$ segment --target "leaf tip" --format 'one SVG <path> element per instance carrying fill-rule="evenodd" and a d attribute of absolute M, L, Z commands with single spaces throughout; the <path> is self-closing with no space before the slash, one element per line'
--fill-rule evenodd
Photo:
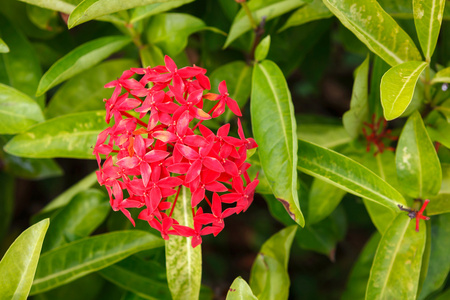
<path fill-rule="evenodd" d="M 293 220 L 301 226 L 304 227 L 305 223 L 305 221 L 302 215 L 300 213 L 300 217 L 298 219 L 296 216 L 290 209 L 290 204 L 289 202 L 285 200 L 280 198 L 275 198 L 282 203 L 289 215 Z"/>

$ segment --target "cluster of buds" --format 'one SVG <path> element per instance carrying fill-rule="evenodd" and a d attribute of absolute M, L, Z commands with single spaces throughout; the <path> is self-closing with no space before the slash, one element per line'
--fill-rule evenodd
<path fill-rule="evenodd" d="M 94 150 L 99 167 L 97 174 L 99 183 L 106 186 L 113 210 L 122 212 L 135 225 L 128 208 L 141 208 L 138 218 L 146 221 L 154 228 L 160 231 L 163 238 L 168 239 L 170 234 L 191 237 L 193 248 L 202 242 L 201 236 L 209 234 L 217 235 L 224 227 L 224 218 L 245 211 L 252 202 L 258 179 L 250 179 L 247 170 L 251 165 L 246 162 L 248 150 L 258 146 L 252 138 L 245 138 L 239 118 L 238 119 L 238 138 L 229 136 L 230 123 L 219 128 L 216 134 L 201 123 L 206 120 L 220 116 L 227 106 L 237 117 L 242 115 L 236 100 L 230 99 L 225 81 L 221 82 L 218 88 L 220 94 L 204 93 L 211 88 L 205 69 L 196 66 L 179 69 L 170 57 L 165 56 L 165 66 L 142 68 L 133 68 L 124 72 L 120 78 L 105 85 L 106 88 L 114 88 L 111 98 L 106 99 L 106 122 L 114 121 L 114 125 L 101 132 L 98 137 Z M 172 215 L 182 186 L 190 190 L 192 196 L 191 201 L 194 228 L 180 224 Z M 217 102 L 208 113 L 203 110 L 204 99 Z M 101 164 L 100 154 L 106 155 L 106 160 Z M 228 207 L 222 211 L 223 204 Z"/>
<path fill-rule="evenodd" d="M 362 128 L 363 134 L 367 142 L 366 151 L 370 152 L 372 143 L 376 148 L 374 155 L 375 157 L 378 153 L 382 154 L 385 150 L 392 151 L 396 150 L 392 147 L 388 147 L 384 144 L 383 139 L 386 139 L 391 141 L 395 141 L 399 138 L 392 135 L 391 129 L 387 129 L 387 121 L 381 116 L 377 121 L 375 116 L 377 115 L 373 114 L 371 123 L 364 122 L 364 126 L 368 127 L 368 130 L 364 127 Z M 370 129 L 370 133 L 367 131 Z"/>

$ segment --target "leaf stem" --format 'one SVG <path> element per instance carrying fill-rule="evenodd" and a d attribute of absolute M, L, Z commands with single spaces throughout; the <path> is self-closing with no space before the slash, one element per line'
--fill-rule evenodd
<path fill-rule="evenodd" d="M 248 17 L 252 28 L 255 30 L 256 30 L 258 26 L 245 0 L 244 2 L 240 2 L 241 5 Z"/>
<path fill-rule="evenodd" d="M 430 66 L 428 65 L 425 70 L 425 79 L 424 83 L 425 103 L 427 104 L 431 103 L 432 99 L 431 98 L 431 90 L 430 71 Z"/>

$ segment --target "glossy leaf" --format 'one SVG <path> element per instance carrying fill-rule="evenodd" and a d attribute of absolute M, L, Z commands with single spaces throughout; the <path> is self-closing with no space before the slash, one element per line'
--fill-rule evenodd
<path fill-rule="evenodd" d="M 133 254 L 143 250 L 164 246 L 163 240 L 153 235 L 143 231 L 133 230 L 131 231 L 118 231 L 86 238 L 73 242 L 47 252 L 41 256 L 32 288 L 31 294 L 35 294 L 43 292 L 72 281 L 78 278 L 96 271 L 111 265 Z"/>
<path fill-rule="evenodd" d="M 279 16 L 284 14 L 301 6 L 305 4 L 306 1 L 300 0 L 283 0 L 279 1 L 268 1 L 262 5 L 256 7 L 252 7 L 251 1 L 248 5 L 250 10 L 253 14 L 253 18 L 258 25 L 264 17 L 267 22 L 268 21 Z M 241 36 L 252 28 L 251 24 L 248 17 L 242 9 L 235 17 L 232 24 L 224 46 L 224 48 L 228 47 L 232 42 Z"/>
<path fill-rule="evenodd" d="M 444 12 L 445 0 L 413 0 L 414 18 L 415 25 L 420 44 L 424 54 L 427 61 L 430 61 L 431 57 L 432 56 L 437 42 L 442 20 L 442 17 Z"/>
<path fill-rule="evenodd" d="M 28 3 L 32 5 L 38 6 L 44 8 L 62 12 L 66 14 L 70 14 L 76 6 L 73 3 L 77 1 L 52 0 L 18 0 L 20 1 Z"/>
<path fill-rule="evenodd" d="M 150 43 L 159 47 L 162 51 L 170 56 L 176 56 L 186 47 L 189 36 L 194 33 L 205 28 L 206 24 L 200 19 L 188 14 L 174 13 L 167 13 L 163 14 L 159 14 L 150 19 L 149 23 L 146 30 L 147 34 L 147 39 Z"/>
<path fill-rule="evenodd" d="M 113 90 L 104 88 L 105 83 L 111 82 L 121 75 L 123 71 L 132 67 L 137 67 L 137 63 L 133 60 L 129 59 L 121 59 L 119 60 L 111 60 L 85 71 L 74 77 L 58 89 L 48 104 L 45 114 L 48 118 L 52 118 L 66 114 L 86 111 L 101 110 L 105 108 L 105 104 L 102 99 L 110 98 Z"/>
<path fill-rule="evenodd" d="M 105 127 L 104 119 L 105 111 L 94 111 L 92 112 L 86 112 L 67 115 L 49 120 L 30 129 L 25 133 L 15 136 L 4 148 L 6 152 L 18 156 L 37 158 L 67 157 L 74 158 L 93 159 L 96 157 L 92 155 L 92 146 L 94 146 L 98 135 Z"/>
<path fill-rule="evenodd" d="M 287 271 L 287 266 L 289 258 L 290 249 L 297 229 L 297 225 L 293 225 L 280 231 L 274 235 L 264 243 L 252 267 L 250 278 L 250 286 L 253 292 L 259 300 L 268 299 L 274 299 L 283 300 L 288 298 L 290 281 Z"/>
<path fill-rule="evenodd" d="M 72 77 L 79 73 L 92 67 L 119 50 L 132 41 L 129 37 L 121 36 L 110 36 L 108 37 L 103 37 L 86 43 L 76 48 L 67 54 L 50 67 L 40 80 L 36 95 L 41 95 L 54 86 Z"/>
<path fill-rule="evenodd" d="M 399 186 L 397 179 L 397 172 L 395 164 L 395 154 L 389 151 L 385 151 L 374 156 L 373 156 L 371 152 L 359 157 L 362 158 L 362 164 L 386 181 L 388 181 L 391 186 L 398 190 Z M 387 208 L 375 202 L 363 198 L 363 202 L 372 221 L 372 222 L 380 233 L 384 233 L 395 218 L 397 212 Z"/>
<path fill-rule="evenodd" d="M 228 291 L 227 295 L 226 300 L 259 300 L 254 295 L 251 289 L 245 280 L 243 279 L 239 276 L 233 282 Z"/>
<path fill-rule="evenodd" d="M 421 117 L 419 113 L 417 111 L 409 117 L 407 122 L 404 127 L 399 139 L 397 147 L 396 156 L 397 173 L 399 182 L 406 194 L 414 198 L 419 198 L 424 199 L 437 194 L 441 186 L 441 182 L 442 174 L 439 159 L 437 156 L 434 146 L 428 135 Z"/>
<path fill-rule="evenodd" d="M 259 146 L 258 150 L 262 167 L 276 198 L 284 204 L 286 209 L 289 214 L 299 225 L 304 226 L 304 218 L 300 208 L 297 193 L 297 171 L 295 167 L 297 164 L 297 143 L 296 124 L 294 114 L 294 109 L 288 87 L 284 77 L 281 71 L 276 64 L 270 61 L 266 60 L 254 66 L 252 81 L 251 108 L 251 113 L 253 132 L 255 139 Z"/>
<path fill-rule="evenodd" d="M 248 100 L 251 92 L 251 77 L 252 67 L 242 61 L 235 61 L 224 65 L 216 69 L 212 73 L 210 77 L 211 86 L 213 91 L 216 92 L 219 85 L 225 79 L 230 94 L 230 98 L 236 100 L 238 104 L 241 109 L 244 107 Z M 229 122 L 234 115 L 231 110 L 227 109 L 224 114 L 225 122 Z"/>
<path fill-rule="evenodd" d="M 32 45 L 23 34 L 11 23 L 5 18 L 0 15 L 0 31 L 2 39 L 7 43 L 10 50 L 8 54 L 0 55 L 0 69 L 4 69 L 6 77 L 4 78 L 0 78 L 0 82 L 10 86 L 19 90 L 23 93 L 36 100 L 42 109 L 45 105 L 45 96 L 35 97 L 35 93 L 39 83 L 42 73 L 38 56 Z"/>
<path fill-rule="evenodd" d="M 341 299 L 346 300 L 360 299 L 364 299 L 366 291 L 367 284 L 369 277 L 371 268 L 381 236 L 377 231 L 369 240 L 364 247 L 359 255 L 357 260 L 353 267 L 346 285 L 346 288 L 343 294 Z"/>
<path fill-rule="evenodd" d="M 348 133 L 342 125 L 318 123 L 305 124 L 300 121 L 297 124 L 297 134 L 298 138 L 321 146 L 327 148 L 332 148 L 349 143 L 352 140 Z"/>
<path fill-rule="evenodd" d="M 358 2 L 351 0 L 323 0 L 324 4 L 338 17 L 342 24 L 355 34 L 368 48 L 392 66 L 403 63 L 410 60 L 421 60 L 421 56 L 413 41 L 408 35 L 382 8 L 376 0 L 369 0 Z"/>
<path fill-rule="evenodd" d="M 450 83 L 450 67 L 446 68 L 445 68 L 436 73 L 434 77 L 431 82 L 432 84 L 437 83 Z"/>
<path fill-rule="evenodd" d="M 355 78 L 350 105 L 350 110 L 346 112 L 343 116 L 343 123 L 344 127 L 352 138 L 356 138 L 360 134 L 362 133 L 362 128 L 365 121 L 369 120 L 368 111 L 369 77 L 369 54 L 364 61 L 355 71 Z"/>
<path fill-rule="evenodd" d="M 146 5 L 164 2 L 168 2 L 172 0 L 161 1 L 163 0 L 130 0 L 126 1 L 114 0 L 84 0 L 71 13 L 67 23 L 69 29 L 86 22 L 103 16 L 117 12 L 124 11 L 133 8 Z"/>
<path fill-rule="evenodd" d="M 97 181 L 97 177 L 95 171 L 85 177 L 58 196 L 54 199 L 41 210 L 41 213 L 47 212 L 58 209 L 68 204 L 73 197 L 77 194 L 89 188 L 94 185 Z"/>
<path fill-rule="evenodd" d="M 0 241 L 2 241 L 4 236 L 8 233 L 11 221 L 13 216 L 14 196 L 14 190 L 15 186 L 14 182 L 14 178 L 8 174 L 0 170 Z"/>
<path fill-rule="evenodd" d="M 122 288 L 135 294 L 143 299 L 157 300 L 172 299 L 170 293 L 165 276 L 165 269 L 152 261 L 145 261 L 136 257 L 132 256 L 115 264 L 99 271 L 100 274 L 109 281 Z"/>
<path fill-rule="evenodd" d="M 190 3 L 195 0 L 173 0 L 171 1 L 151 4 L 144 6 L 137 7 L 132 11 L 130 22 L 134 23 L 145 18 L 165 12 L 181 6 Z"/>
<path fill-rule="evenodd" d="M 339 204 L 346 193 L 347 192 L 335 186 L 320 179 L 315 178 L 311 187 L 309 198 L 308 211 L 308 224 L 312 225 L 322 220 L 331 214 Z"/>
<path fill-rule="evenodd" d="M 415 232 L 415 223 L 406 214 L 402 213 L 397 216 L 384 234 L 378 246 L 377 251 L 372 266 L 366 292 L 366 299 L 415 299 L 417 291 L 423 252 L 425 247 L 426 233 L 425 227 L 423 223 L 419 232 Z"/>
<path fill-rule="evenodd" d="M 40 108 L 36 101 L 32 99 L 18 90 L 0 83 L 0 117 L 2 121 L 0 123 L 0 134 L 13 134 L 23 132 L 31 126 L 37 123 L 45 121 Z"/>
<path fill-rule="evenodd" d="M 302 172 L 321 179 L 357 196 L 369 199 L 394 211 L 398 210 L 397 204 L 406 204 L 404 199 L 401 194 L 381 178 L 365 167 L 355 161 L 336 152 L 301 140 L 299 140 L 298 167 Z"/>
<path fill-rule="evenodd" d="M 191 300 L 198 299 L 201 285 L 202 265 L 201 247 L 199 246 L 192 248 L 191 243 L 191 237 L 171 236 L 166 243 L 166 258 L 167 278 L 169 287 L 174 300 L 182 299 Z M 182 187 L 178 197 L 172 218 L 180 220 L 180 225 L 188 226 L 193 228 L 193 221 L 191 201 L 191 195 L 189 191 L 186 187 Z"/>
<path fill-rule="evenodd" d="M 385 73 L 386 74 L 382 77 L 381 84 L 380 95 L 384 113 L 386 120 L 391 120 L 400 116 L 406 109 L 411 102 L 417 81 L 421 73 L 427 65 L 427 62 L 414 61 L 410 61 L 395 66 Z"/>
<path fill-rule="evenodd" d="M 426 275 L 427 275 L 423 284 L 419 299 L 423 299 L 433 292 L 436 291 L 443 286 L 450 270 L 450 257 L 448 254 L 448 250 L 450 247 L 450 239 L 448 238 L 450 235 L 450 214 L 446 213 L 431 219 L 431 244 L 430 259 Z"/>
<path fill-rule="evenodd" d="M 0 38 L 0 53 L 8 53 L 10 50 L 8 46 L 4 41 L 4 40 Z"/>
<path fill-rule="evenodd" d="M 3 299 L 10 299 L 25 300 L 28 296 L 36 270 L 43 240 L 49 224 L 49 220 L 46 219 L 30 227 L 19 236 L 9 248 L 0 262 L 0 279 L 1 295 Z"/>
<path fill-rule="evenodd" d="M 283 31 L 290 27 L 299 26 L 312 21 L 323 19 L 332 17 L 333 15 L 328 8 L 324 5 L 322 0 L 315 0 L 311 3 L 306 4 L 297 10 L 292 14 L 290 16 L 279 32 Z"/>
<path fill-rule="evenodd" d="M 65 244 L 90 235 L 106 218 L 110 210 L 110 208 L 107 195 L 106 195 L 98 190 L 88 189 L 77 194 L 70 202 L 67 206 L 66 206 L 51 219 L 52 223 L 49 228 L 43 247 L 43 252 L 45 252 Z"/>
<path fill-rule="evenodd" d="M 270 36 L 271 35 L 268 35 L 262 40 L 261 41 L 256 48 L 255 53 L 255 59 L 258 61 L 262 61 L 266 58 L 269 51 L 271 41 Z"/>
<path fill-rule="evenodd" d="M 147 45 L 139 49 L 139 53 L 143 68 L 150 66 L 150 67 L 154 67 L 158 65 L 164 65 L 164 56 L 161 50 L 157 46 L 153 45 Z"/>

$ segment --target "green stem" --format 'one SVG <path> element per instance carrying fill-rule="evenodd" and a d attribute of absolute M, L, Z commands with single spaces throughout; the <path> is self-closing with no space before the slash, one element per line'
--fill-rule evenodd
<path fill-rule="evenodd" d="M 425 103 L 431 103 L 432 99 L 431 98 L 431 88 L 430 73 L 430 69 L 429 64 L 426 68 L 425 73 L 424 89 L 425 95 Z"/>
<path fill-rule="evenodd" d="M 135 29 L 133 25 L 134 24 L 126 24 L 125 26 L 127 29 L 129 33 L 132 38 L 133 43 L 139 48 L 139 49 L 143 47 L 143 45 L 140 38 L 140 33 L 137 31 Z"/>
<path fill-rule="evenodd" d="M 246 2 L 242 2 L 240 3 L 248 17 L 251 24 L 251 27 L 255 30 L 256 30 L 258 26 Z"/>

